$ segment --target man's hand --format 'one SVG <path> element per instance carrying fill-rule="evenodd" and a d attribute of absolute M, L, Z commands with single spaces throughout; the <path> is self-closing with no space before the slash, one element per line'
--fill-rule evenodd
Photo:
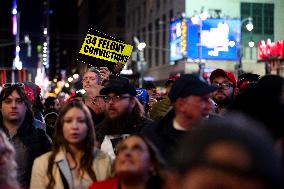
<path fill-rule="evenodd" d="M 107 67 L 100 67 L 100 74 L 102 82 L 103 83 L 104 83 L 108 80 L 109 80 L 110 71 L 109 70 Z"/>

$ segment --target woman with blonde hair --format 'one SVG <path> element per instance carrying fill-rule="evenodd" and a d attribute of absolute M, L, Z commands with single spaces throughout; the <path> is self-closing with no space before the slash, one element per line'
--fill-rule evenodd
<path fill-rule="evenodd" d="M 0 132 L 0 188 L 7 189 L 18 189 L 20 188 L 16 178 L 16 163 L 14 159 L 15 154 L 14 149 L 10 142 L 8 140 L 4 133 L 1 130 Z"/>
<path fill-rule="evenodd" d="M 62 108 L 55 126 L 55 136 L 52 151 L 45 154 L 35 160 L 33 167 L 31 183 L 31 187 L 36 189 L 41 188 L 67 188 L 71 189 L 80 188 L 86 188 L 93 182 L 99 180 L 103 180 L 109 177 L 111 173 L 111 158 L 95 147 L 96 141 L 93 123 L 89 110 L 83 103 L 74 101 L 67 104 Z"/>

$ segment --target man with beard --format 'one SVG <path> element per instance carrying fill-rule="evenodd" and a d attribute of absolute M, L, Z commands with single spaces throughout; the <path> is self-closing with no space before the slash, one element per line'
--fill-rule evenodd
<path fill-rule="evenodd" d="M 101 145 L 101 150 L 108 153 L 112 158 L 115 158 L 115 152 L 117 144 L 125 137 L 131 134 L 139 133 L 144 127 L 152 123 L 152 121 L 146 118 L 143 106 L 136 97 L 136 91 L 134 87 L 127 78 L 118 76 L 116 77 L 111 77 L 110 80 L 106 83 L 105 88 L 101 89 L 100 94 L 102 95 L 106 95 L 105 101 L 106 103 L 106 116 L 103 122 L 98 126 L 99 130 L 97 132 L 97 138 Z"/>
<path fill-rule="evenodd" d="M 44 130 L 37 128 L 33 125 L 34 117 L 31 108 L 30 102 L 28 99 L 24 90 L 24 83 L 5 83 L 0 95 L 0 107 L 1 111 L 0 116 L 0 129 L 4 131 L 7 136 L 12 144 L 15 150 L 16 154 L 15 158 L 17 165 L 17 179 L 23 189 L 29 188 L 30 181 L 33 161 L 34 159 L 44 153 L 45 153 L 51 149 L 51 143 Z"/>
<path fill-rule="evenodd" d="M 211 73 L 210 78 L 211 85 L 214 86 L 218 87 L 218 90 L 212 93 L 212 98 L 217 105 L 216 112 L 216 113 L 223 114 L 227 109 L 227 108 L 232 102 L 237 92 L 237 80 L 235 76 L 232 72 L 228 72 L 222 69 L 216 69 Z"/>

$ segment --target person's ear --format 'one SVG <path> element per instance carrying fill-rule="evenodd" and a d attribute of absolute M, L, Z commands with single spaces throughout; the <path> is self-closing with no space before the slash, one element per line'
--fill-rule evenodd
<path fill-rule="evenodd" d="M 130 99 L 130 107 L 133 108 L 134 108 L 136 103 L 139 103 L 135 101 L 138 101 L 138 99 L 134 99 L 137 97 L 133 97 L 131 98 Z"/>
<path fill-rule="evenodd" d="M 176 108 L 178 108 L 180 112 L 184 112 L 183 111 L 188 109 L 188 106 L 185 106 L 185 98 L 182 98 L 180 97 L 176 100 L 175 105 L 176 103 Z"/>

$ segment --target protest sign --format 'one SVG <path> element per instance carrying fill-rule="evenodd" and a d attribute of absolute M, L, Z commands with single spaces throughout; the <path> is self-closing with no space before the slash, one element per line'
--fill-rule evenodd
<path fill-rule="evenodd" d="M 126 64 L 131 55 L 133 48 L 134 47 L 130 45 L 113 38 L 105 34 L 99 32 L 95 30 L 90 29 L 87 34 L 81 47 L 80 52 L 79 50 L 78 60 L 89 64 L 96 67 L 101 67 L 103 66 L 108 67 L 111 72 L 115 71 L 114 70 L 114 66 L 118 63 L 124 65 Z"/>

